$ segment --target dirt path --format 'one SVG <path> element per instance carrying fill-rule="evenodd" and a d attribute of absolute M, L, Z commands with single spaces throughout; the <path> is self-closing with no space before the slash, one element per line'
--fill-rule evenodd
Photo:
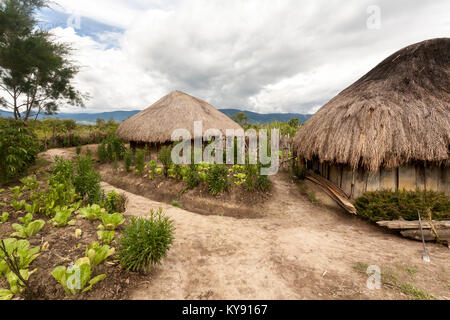
<path fill-rule="evenodd" d="M 129 200 L 126 215 L 146 216 L 151 208 L 162 208 L 175 222 L 176 228 L 175 243 L 162 265 L 157 267 L 147 281 L 133 291 L 132 299 L 376 299 L 404 299 L 409 298 L 399 289 L 385 284 L 381 290 L 370 291 L 365 287 L 368 276 L 357 270 L 356 266 L 377 265 L 384 274 L 388 274 L 402 284 L 408 283 L 436 297 L 443 298 L 450 296 L 450 249 L 436 244 L 428 245 L 433 263 L 425 264 L 422 260 L 422 248 L 420 243 L 407 240 L 395 235 L 387 233 L 359 219 L 319 205 L 314 205 L 298 191 L 297 186 L 281 175 L 271 178 L 274 186 L 273 197 L 268 206 L 268 214 L 260 219 L 245 220 L 216 216 L 203 216 L 148 199 L 113 187 L 105 183 L 101 184 L 105 190 L 115 189 L 126 194 Z M 70 156 L 71 150 L 49 150 L 45 156 L 50 157 L 55 154 Z"/>

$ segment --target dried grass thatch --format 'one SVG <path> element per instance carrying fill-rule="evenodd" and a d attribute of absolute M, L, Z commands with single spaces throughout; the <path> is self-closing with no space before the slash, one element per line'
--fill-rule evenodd
<path fill-rule="evenodd" d="M 385 60 L 361 79 L 345 90 L 318 111 L 300 130 L 294 140 L 299 155 L 308 160 L 318 157 L 321 162 L 329 162 L 349 165 L 354 169 L 362 167 L 374 172 L 380 167 L 393 168 L 416 161 L 437 163 L 448 165 L 450 145 L 450 38 L 440 38 L 426 41 L 406 47 Z"/>
<path fill-rule="evenodd" d="M 225 137 L 227 129 L 237 130 L 242 128 L 235 122 L 206 102 L 179 91 L 175 91 L 166 96 L 147 109 L 122 123 L 117 131 L 117 135 L 123 139 L 129 141 L 148 143 L 164 144 L 171 141 L 172 133 L 177 129 L 184 129 L 189 130 L 193 138 L 201 138 L 199 137 L 194 137 L 194 121 L 202 121 L 203 127 L 203 136 L 208 129 L 219 129 Z"/>

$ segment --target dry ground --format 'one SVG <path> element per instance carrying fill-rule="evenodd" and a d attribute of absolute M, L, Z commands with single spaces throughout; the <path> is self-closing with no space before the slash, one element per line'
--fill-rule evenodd
<path fill-rule="evenodd" d="M 404 239 L 335 209 L 311 203 L 308 197 L 301 194 L 297 186 L 281 174 L 272 178 L 274 188 L 263 217 L 256 219 L 237 219 L 230 217 L 199 215 L 136 195 L 103 183 L 104 190 L 115 189 L 126 194 L 129 199 L 126 214 L 132 216 L 146 216 L 151 208 L 162 208 L 176 223 L 175 243 L 164 262 L 140 285 L 132 291 L 131 299 L 361 299 L 396 299 L 423 298 L 429 295 L 446 300 L 450 295 L 450 250 L 446 247 L 436 244 L 427 245 L 433 262 L 427 264 L 422 261 L 422 248 L 421 243 Z M 383 274 L 383 285 L 381 290 L 367 290 L 366 282 L 369 276 L 365 274 L 368 265 L 379 266 Z M 73 157 L 74 149 L 61 150 L 49 150 L 43 157 L 49 159 L 55 155 Z"/>

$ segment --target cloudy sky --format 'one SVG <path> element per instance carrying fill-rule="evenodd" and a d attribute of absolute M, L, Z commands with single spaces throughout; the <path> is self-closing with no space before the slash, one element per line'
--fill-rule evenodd
<path fill-rule="evenodd" d="M 450 0 L 368 0 L 291 0 L 170 0 L 55 0 L 58 4 L 39 13 L 43 25 L 63 41 L 71 43 L 76 50 L 74 58 L 83 69 L 75 80 L 79 89 L 92 95 L 84 112 L 100 112 L 118 110 L 138 110 L 146 108 L 171 91 L 180 90 L 208 101 L 219 109 L 235 108 L 264 113 L 282 112 L 313 113 L 337 94 L 357 80 L 389 55 L 406 46 L 426 39 L 450 36 Z M 61 111 L 77 112 L 72 108 L 65 108 Z"/>

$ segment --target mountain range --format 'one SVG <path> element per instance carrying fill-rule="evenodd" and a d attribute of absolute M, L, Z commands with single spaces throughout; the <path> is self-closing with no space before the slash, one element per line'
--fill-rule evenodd
<path fill-rule="evenodd" d="M 47 118 L 72 119 L 81 124 L 95 124 L 97 119 L 102 119 L 106 121 L 113 119 L 117 122 L 121 122 L 135 115 L 141 111 L 139 109 L 134 111 L 117 111 L 101 113 L 62 113 L 52 116 L 42 115 L 38 116 L 40 120 Z M 221 109 L 220 111 L 231 118 L 234 115 L 243 112 L 248 116 L 249 123 L 254 124 L 262 124 L 276 121 L 287 122 L 294 118 L 298 118 L 302 124 L 307 121 L 312 115 L 289 113 L 262 114 L 234 109 Z M 0 116 L 5 117 L 13 117 L 13 113 L 6 111 L 0 109 Z"/>

